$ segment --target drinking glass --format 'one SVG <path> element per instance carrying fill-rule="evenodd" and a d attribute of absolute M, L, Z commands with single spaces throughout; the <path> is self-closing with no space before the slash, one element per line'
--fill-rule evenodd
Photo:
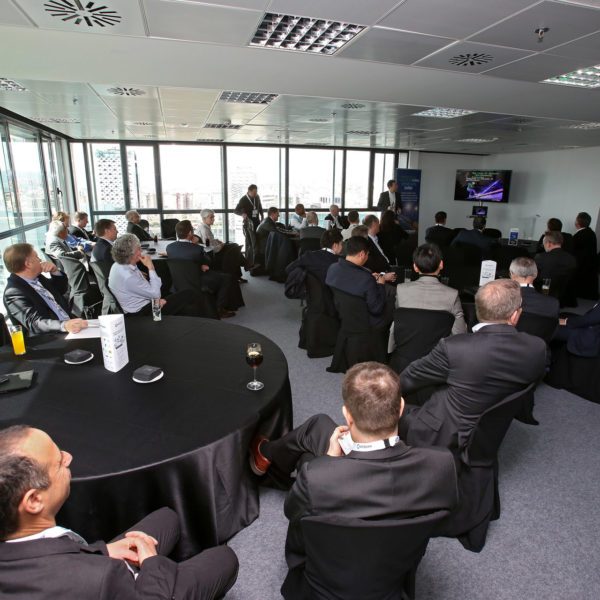
<path fill-rule="evenodd" d="M 253 369 L 253 380 L 247 384 L 247 388 L 251 390 L 259 390 L 264 388 L 264 384 L 256 379 L 256 371 L 258 367 L 263 361 L 263 357 L 261 345 L 258 343 L 249 343 L 246 352 L 246 361 Z"/>
<path fill-rule="evenodd" d="M 551 283 L 551 279 L 549 278 L 545 278 L 547 279 L 543 279 L 542 288 L 542 294 L 547 295 L 549 294 L 550 287 Z"/>
<path fill-rule="evenodd" d="M 23 331 L 22 330 L 22 326 L 10 323 L 7 324 L 11 337 L 13 348 L 15 355 L 22 355 L 26 353 Z"/>
<path fill-rule="evenodd" d="M 161 299 L 159 298 L 156 298 L 152 299 L 152 310 L 153 320 L 156 321 L 161 321 Z"/>

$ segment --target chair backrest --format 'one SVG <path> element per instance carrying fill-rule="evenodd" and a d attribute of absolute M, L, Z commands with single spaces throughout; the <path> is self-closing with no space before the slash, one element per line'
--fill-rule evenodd
<path fill-rule="evenodd" d="M 6 345 L 10 343 L 10 337 L 6 323 L 4 315 L 0 312 L 0 346 Z"/>
<path fill-rule="evenodd" d="M 529 254 L 526 248 L 522 246 L 499 244 L 493 248 L 492 252 L 493 258 L 497 263 L 497 270 L 504 270 L 509 269 L 512 260 L 518 257 L 528 257 Z"/>
<path fill-rule="evenodd" d="M 123 311 L 120 305 L 108 286 L 108 280 L 112 264 L 104 261 L 90 262 L 90 265 L 96 277 L 100 291 L 103 297 L 102 314 L 121 314 Z"/>
<path fill-rule="evenodd" d="M 71 310 L 76 316 L 84 318 L 94 318 L 99 314 L 101 306 L 102 298 L 97 286 L 91 286 L 86 269 L 78 259 L 63 256 L 59 259 L 62 265 L 62 269 L 68 278 L 70 289 Z"/>
<path fill-rule="evenodd" d="M 50 254 L 46 253 L 46 251 L 45 246 L 41 248 L 43 254 L 47 261 L 51 262 L 61 270 L 61 265 L 57 258 Z"/>
<path fill-rule="evenodd" d="M 411 362 L 428 354 L 441 338 L 450 335 L 455 318 L 453 314 L 445 311 L 410 308 L 395 308 L 394 313 L 394 337 L 396 345 L 395 353 L 401 356 L 405 367 Z"/>
<path fill-rule="evenodd" d="M 201 264 L 197 261 L 182 259 L 166 259 L 168 268 L 171 275 L 174 288 L 178 292 L 184 290 L 194 290 L 198 292 L 204 291 L 201 280 Z"/>
<path fill-rule="evenodd" d="M 168 219 L 163 219 L 161 222 L 161 235 L 162 239 L 175 239 L 176 236 L 175 228 L 180 219 L 172 218 Z"/>
<path fill-rule="evenodd" d="M 555 331 L 558 325 L 558 319 L 533 313 L 523 312 L 520 317 L 516 327 L 518 331 L 524 332 L 542 338 L 548 345 Z"/>
<path fill-rule="evenodd" d="M 331 288 L 334 299 L 334 303 L 341 320 L 341 330 L 347 334 L 368 332 L 371 328 L 369 322 L 369 315 L 366 302 L 362 297 L 352 295 L 335 288 Z"/>
<path fill-rule="evenodd" d="M 495 405 L 487 409 L 480 417 L 471 431 L 467 440 L 459 440 L 460 455 L 462 462 L 471 467 L 490 467 L 494 465 L 497 459 L 497 452 L 513 419 L 521 410 L 524 398 L 532 391 L 537 384 L 536 380 L 525 388 L 510 395 Z"/>
<path fill-rule="evenodd" d="M 454 245 L 462 251 L 464 258 L 464 264 L 472 266 L 480 266 L 482 259 L 482 250 L 476 245 L 464 242 L 458 242 Z"/>
<path fill-rule="evenodd" d="M 430 537 L 436 524 L 448 515 L 448 511 L 438 511 L 427 515 L 393 521 L 383 520 L 372 521 L 356 519 L 333 519 L 329 517 L 306 517 L 301 520 L 301 527 L 305 545 L 306 557 L 304 576 L 311 590 L 313 598 L 353 600 L 399 600 L 413 594 L 414 574 L 427 546 Z"/>
<path fill-rule="evenodd" d="M 493 228 L 488 228 L 484 229 L 483 234 L 488 237 L 495 239 L 499 239 L 502 238 L 502 234 L 501 230 Z"/>
<path fill-rule="evenodd" d="M 299 240 L 299 256 L 306 252 L 320 249 L 320 240 L 316 238 L 305 238 Z"/>
<path fill-rule="evenodd" d="M 573 290 L 573 282 L 574 284 L 576 269 L 568 269 L 552 277 L 550 286 L 549 295 L 550 295 L 558 299 L 561 307 L 571 304 L 574 295 Z"/>

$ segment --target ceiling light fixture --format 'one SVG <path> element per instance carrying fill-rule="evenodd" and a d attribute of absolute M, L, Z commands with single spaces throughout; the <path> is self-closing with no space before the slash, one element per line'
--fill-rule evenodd
<path fill-rule="evenodd" d="M 258 27 L 249 45 L 254 46 L 330 55 L 334 53 L 366 28 L 362 26 L 328 20 L 271 13 L 266 13 Z"/>
<path fill-rule="evenodd" d="M 39 117 L 33 117 L 32 120 L 41 123 L 65 124 L 80 124 L 81 122 L 78 118 L 71 118 Z"/>
<path fill-rule="evenodd" d="M 242 126 L 240 124 L 234 125 L 236 124 L 226 123 L 208 123 L 204 125 L 204 128 L 221 129 L 231 129 L 236 130 L 241 128 Z"/>
<path fill-rule="evenodd" d="M 600 129 L 600 122 L 583 122 L 585 123 L 573 124 L 565 127 L 566 129 L 587 130 L 593 130 Z"/>
<path fill-rule="evenodd" d="M 493 138 L 469 138 L 461 139 L 457 140 L 457 142 L 468 143 L 491 143 L 496 141 L 500 138 L 496 137 L 491 137 Z"/>
<path fill-rule="evenodd" d="M 584 68 L 566 74 L 555 76 L 544 80 L 540 83 L 549 83 L 553 84 L 587 88 L 591 89 L 600 87 L 600 65 Z"/>
<path fill-rule="evenodd" d="M 354 130 L 350 131 L 347 131 L 346 134 L 351 135 L 367 136 L 371 135 L 375 135 L 379 133 L 380 132 L 374 131 Z"/>
<path fill-rule="evenodd" d="M 538 43 L 542 43 L 544 38 L 544 36 L 550 29 L 547 27 L 543 27 L 541 28 L 537 28 L 533 31 L 537 36 L 537 41 Z"/>
<path fill-rule="evenodd" d="M 0 77 L 0 91 L 17 92 L 23 92 L 28 91 L 27 89 L 16 82 L 7 78 Z"/>
<path fill-rule="evenodd" d="M 419 112 L 412 115 L 413 116 L 436 118 L 442 118 L 447 119 L 460 117 L 477 113 L 474 111 L 463 109 L 448 108 L 440 107 L 436 107 Z"/>
<path fill-rule="evenodd" d="M 279 96 L 277 94 L 259 93 L 246 92 L 224 91 L 220 97 L 221 101 L 232 103 L 255 104 L 269 104 Z"/>
<path fill-rule="evenodd" d="M 346 103 L 341 105 L 343 109 L 344 108 L 348 110 L 359 110 L 365 108 L 365 104 L 355 103 Z"/>

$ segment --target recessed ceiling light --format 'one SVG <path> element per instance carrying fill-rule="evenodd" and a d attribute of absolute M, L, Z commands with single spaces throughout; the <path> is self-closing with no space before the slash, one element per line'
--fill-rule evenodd
<path fill-rule="evenodd" d="M 588 88 L 592 89 L 600 87 L 600 65 L 584 68 L 565 74 L 556 76 L 543 80 L 542 83 L 547 83 L 570 86 Z"/>
<path fill-rule="evenodd" d="M 80 124 L 81 122 L 78 118 L 66 118 L 44 117 L 35 117 L 31 120 L 41 123 L 65 124 Z"/>
<path fill-rule="evenodd" d="M 342 104 L 342 108 L 344 108 L 350 110 L 359 110 L 366 107 L 365 106 L 364 104 L 356 103 L 344 103 L 346 104 Z"/>
<path fill-rule="evenodd" d="M 500 138 L 496 137 L 491 137 L 493 138 L 470 138 L 460 139 L 456 141 L 458 142 L 469 143 L 489 143 L 497 141 Z"/>
<path fill-rule="evenodd" d="M 269 104 L 279 96 L 276 94 L 243 92 L 242 92 L 228 91 L 223 91 L 219 100 L 232 103 L 257 104 Z"/>
<path fill-rule="evenodd" d="M 140 121 L 125 121 L 126 126 L 127 125 L 134 126 L 151 126 L 159 124 L 154 122 Z"/>
<path fill-rule="evenodd" d="M 463 109 L 448 108 L 440 107 L 436 107 L 413 114 L 412 116 L 426 117 L 437 118 L 443 118 L 447 119 L 460 117 L 477 113 L 474 111 Z"/>
<path fill-rule="evenodd" d="M 84 6 L 80 0 L 50 0 L 44 4 L 45 10 L 52 16 L 58 18 L 64 22 L 72 23 L 76 25 L 86 25 L 91 28 L 95 25 L 100 27 L 113 26 L 120 23 L 122 17 L 115 11 L 100 3 L 92 1 L 87 1 Z"/>
<path fill-rule="evenodd" d="M 249 46 L 256 46 L 330 55 L 334 53 L 352 39 L 366 27 L 363 26 L 321 19 L 271 13 L 266 13 Z"/>
<path fill-rule="evenodd" d="M 130 87 L 112 87 L 107 90 L 109 94 L 113 95 L 122 96 L 137 96 L 146 95 L 146 91 Z"/>
<path fill-rule="evenodd" d="M 309 122 L 316 123 L 324 123 L 329 122 L 329 119 L 325 118 L 315 118 L 311 119 L 308 119 Z"/>
<path fill-rule="evenodd" d="M 208 123 L 204 125 L 204 128 L 223 129 L 232 129 L 236 130 L 241 128 L 241 125 L 218 123 Z"/>
<path fill-rule="evenodd" d="M 564 127 L 564 128 L 568 129 L 587 130 L 591 130 L 600 129 L 600 122 L 583 122 L 585 123 L 574 124 Z"/>
<path fill-rule="evenodd" d="M 23 92 L 28 91 L 27 89 L 16 82 L 7 78 L 0 77 L 0 91 L 17 92 Z"/>

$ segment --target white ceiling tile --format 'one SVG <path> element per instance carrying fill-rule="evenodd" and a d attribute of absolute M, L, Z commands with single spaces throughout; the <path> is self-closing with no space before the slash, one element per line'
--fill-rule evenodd
<path fill-rule="evenodd" d="M 138 3 L 131 0 L 87 0 L 81 3 L 85 8 L 81 9 L 71 0 L 18 0 L 19 4 L 27 14 L 40 28 L 57 29 L 76 32 L 85 32 L 103 34 L 145 36 L 144 24 Z"/>
<path fill-rule="evenodd" d="M 31 22 L 24 15 L 10 0 L 5 0 L 0 3 L 0 23 L 9 25 L 28 26 L 32 26 Z"/>
<path fill-rule="evenodd" d="M 554 48 L 549 52 L 552 54 L 567 57 L 581 59 L 586 62 L 587 67 L 600 64 L 600 31 L 574 41 Z"/>
<path fill-rule="evenodd" d="M 523 81 L 538 82 L 550 77 L 567 73 L 581 67 L 580 61 L 576 59 L 565 58 L 548 54 L 538 54 L 486 72 L 487 76 L 515 79 Z"/>
<path fill-rule="evenodd" d="M 245 46 L 252 37 L 263 16 L 263 12 L 206 5 L 190 2 L 172 2 L 161 0 L 144 0 L 150 36 L 230 44 Z"/>
<path fill-rule="evenodd" d="M 418 66 L 422 66 L 463 72 L 478 73 L 530 55 L 530 51 L 520 50 L 471 42 L 460 42 L 443 49 L 418 62 Z"/>
<path fill-rule="evenodd" d="M 208 4 L 232 7 L 257 10 L 266 11 L 270 0 L 210 0 L 206 1 L 202 0 L 172 0 L 170 1 L 193 3 Z"/>
<path fill-rule="evenodd" d="M 490 28 L 470 39 L 480 42 L 531 50 L 540 52 L 582 36 L 600 30 L 600 10 L 551 2 L 547 0 L 531 8 Z M 541 43 L 535 29 L 548 27 L 549 31 L 545 33 Z"/>
<path fill-rule="evenodd" d="M 343 48 L 338 55 L 348 58 L 403 64 L 410 64 L 439 49 L 455 41 L 451 39 L 418 34 L 410 32 L 379 28 L 376 27 L 359 35 L 354 42 Z"/>
<path fill-rule="evenodd" d="M 534 3 L 535 0 L 419 0 L 407 0 L 378 24 L 400 29 L 455 38 L 464 38 Z"/>

